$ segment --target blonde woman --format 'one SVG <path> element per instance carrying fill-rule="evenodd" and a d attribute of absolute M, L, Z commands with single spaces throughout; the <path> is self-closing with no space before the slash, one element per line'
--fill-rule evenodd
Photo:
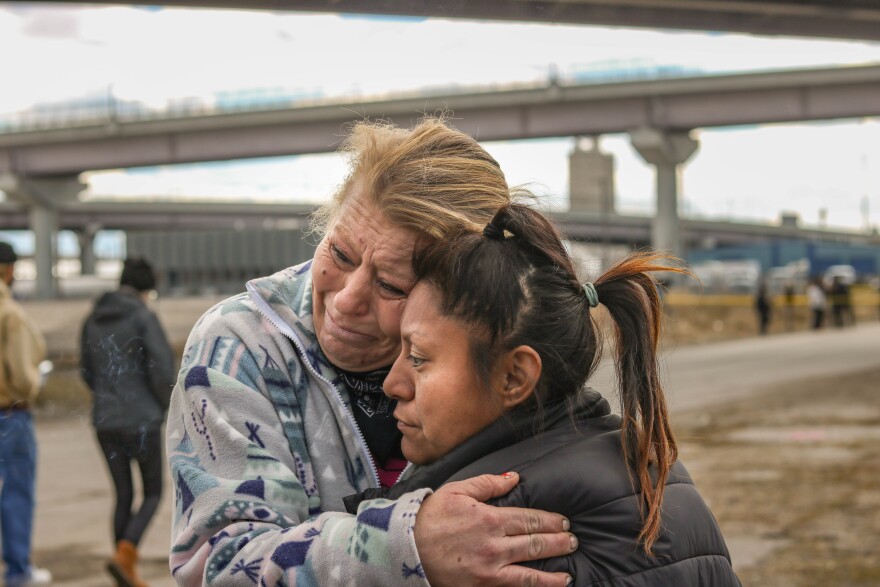
<path fill-rule="evenodd" d="M 319 214 L 317 228 L 323 236 L 312 261 L 248 283 L 246 292 L 219 304 L 202 317 L 190 336 L 169 413 L 166 443 L 176 490 L 171 570 L 179 585 L 427 585 L 566 585 L 567 574 L 540 572 L 514 563 L 569 553 L 574 547 L 567 521 L 559 514 L 518 508 L 498 509 L 481 503 L 511 490 L 516 481 L 494 475 L 456 483 L 436 492 L 420 488 L 391 502 L 373 503 L 355 515 L 345 513 L 342 497 L 370 488 L 393 485 L 405 465 L 394 410 L 381 385 L 400 350 L 400 316 L 415 281 L 411 259 L 422 247 L 466 230 L 480 230 L 498 208 L 510 201 L 510 191 L 498 163 L 473 139 L 433 118 L 410 129 L 364 123 L 355 126 L 344 147 L 351 160 L 350 174 L 331 203 Z"/>

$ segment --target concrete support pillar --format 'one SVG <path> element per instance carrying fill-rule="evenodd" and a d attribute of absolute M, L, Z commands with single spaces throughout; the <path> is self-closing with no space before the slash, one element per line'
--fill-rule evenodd
<path fill-rule="evenodd" d="M 41 299 L 50 299 L 57 297 L 58 289 L 53 269 L 56 257 L 56 237 L 58 229 L 58 204 L 76 199 L 78 195 L 86 186 L 80 182 L 78 176 L 67 176 L 43 178 L 29 178 L 7 173 L 0 175 L 0 187 L 13 199 L 27 206 L 30 212 L 31 229 L 35 236 L 36 296 Z"/>
<path fill-rule="evenodd" d="M 573 150 L 569 155 L 569 176 L 570 210 L 596 212 L 604 214 L 613 214 L 615 210 L 614 163 L 613 155 L 601 152 L 599 146 L 599 137 L 591 137 L 591 143 L 589 149 L 584 149 L 582 145 L 583 139 L 578 139 Z"/>
<path fill-rule="evenodd" d="M 662 163 L 656 165 L 656 210 L 652 225 L 652 245 L 655 249 L 668 251 L 677 256 L 681 256 L 680 219 L 678 212 L 678 170 L 676 165 Z"/>
<path fill-rule="evenodd" d="M 30 211 L 30 218 L 31 228 L 34 233 L 35 241 L 34 259 L 36 270 L 35 294 L 38 299 L 52 299 L 57 297 L 58 292 L 57 283 L 53 270 L 56 254 L 57 214 L 55 210 L 41 205 L 33 205 Z"/>
<path fill-rule="evenodd" d="M 648 163 L 656 166 L 656 182 L 657 200 L 656 213 L 652 226 L 652 247 L 680 257 L 684 255 L 680 234 L 680 220 L 678 214 L 678 166 L 688 160 L 698 148 L 699 143 L 686 133 L 672 133 L 650 128 L 643 128 L 632 131 L 630 135 L 633 146 Z"/>

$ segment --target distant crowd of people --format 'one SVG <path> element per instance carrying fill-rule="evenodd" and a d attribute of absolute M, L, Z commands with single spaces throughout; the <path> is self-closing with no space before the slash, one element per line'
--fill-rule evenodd
<path fill-rule="evenodd" d="M 809 327 L 815 330 L 822 329 L 826 324 L 826 319 L 830 309 L 833 326 L 840 328 L 855 325 L 856 319 L 852 301 L 851 286 L 842 278 L 836 275 L 828 285 L 820 276 L 814 276 L 804 290 L 809 311 Z M 758 320 L 759 333 L 763 335 L 768 332 L 773 313 L 772 297 L 763 281 L 758 287 L 755 297 L 754 305 Z M 797 288 L 792 284 L 786 284 L 783 293 L 783 314 L 786 330 L 794 330 Z"/>

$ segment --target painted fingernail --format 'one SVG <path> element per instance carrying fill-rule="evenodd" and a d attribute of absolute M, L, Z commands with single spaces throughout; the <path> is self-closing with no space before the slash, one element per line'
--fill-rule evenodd
<path fill-rule="evenodd" d="M 572 550 L 576 550 L 578 546 L 578 540 L 576 536 L 572 534 L 570 534 L 570 545 Z"/>
<path fill-rule="evenodd" d="M 563 518 L 562 523 L 562 527 L 563 531 L 568 531 L 570 528 L 570 522 L 567 518 Z"/>
<path fill-rule="evenodd" d="M 507 479 L 513 478 L 516 474 L 517 473 L 511 472 L 506 472 L 501 475 L 502 478 Z"/>

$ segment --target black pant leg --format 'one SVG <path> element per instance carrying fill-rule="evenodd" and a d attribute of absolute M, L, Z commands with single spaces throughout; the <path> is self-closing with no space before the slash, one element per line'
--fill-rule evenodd
<path fill-rule="evenodd" d="M 97 430 L 97 438 L 105 458 L 114 487 L 116 499 L 113 520 L 114 544 L 122 539 L 132 516 L 132 505 L 134 493 L 130 464 L 130 458 L 128 454 L 126 433 L 120 431 L 112 430 Z"/>
<path fill-rule="evenodd" d="M 155 514 L 159 506 L 161 498 L 164 461 L 164 454 L 162 448 L 161 430 L 157 428 L 140 432 L 130 438 L 132 445 L 137 450 L 132 450 L 131 456 L 137 460 L 141 474 L 143 490 L 143 499 L 139 508 L 130 518 L 124 530 L 123 538 L 137 545 Z"/>

